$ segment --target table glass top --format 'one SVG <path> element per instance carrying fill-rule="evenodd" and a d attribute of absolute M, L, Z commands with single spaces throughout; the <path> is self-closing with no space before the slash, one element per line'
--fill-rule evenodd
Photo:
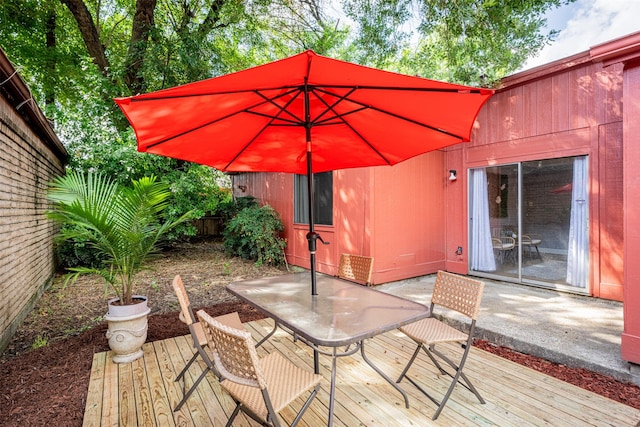
<path fill-rule="evenodd" d="M 428 316 L 430 310 L 425 305 L 367 287 L 342 280 L 332 276 L 317 275 L 317 296 L 311 296 L 310 272 L 230 283 L 227 288 L 230 292 L 254 306 L 298 334 L 316 344 L 323 346 L 340 346 L 353 343 L 385 332 Z"/>

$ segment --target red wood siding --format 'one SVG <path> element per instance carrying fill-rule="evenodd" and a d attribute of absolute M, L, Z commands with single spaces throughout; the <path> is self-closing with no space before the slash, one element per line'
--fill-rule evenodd
<path fill-rule="evenodd" d="M 432 273 L 445 266 L 444 186 L 448 183 L 443 152 L 432 152 L 391 167 L 357 168 L 333 172 L 334 194 L 334 224 L 330 226 L 316 225 L 316 229 L 330 245 L 317 245 L 317 271 L 329 274 L 336 274 L 340 253 L 355 253 L 375 257 L 372 283 L 382 283 Z M 306 236 L 308 225 L 293 223 L 293 175 L 256 173 L 233 176 L 235 196 L 252 195 L 274 207 L 280 214 L 285 226 L 285 237 L 289 243 L 286 249 L 287 260 L 290 264 L 309 268 L 309 257 Z M 246 186 L 246 193 L 240 191 L 239 186 Z"/>
<path fill-rule="evenodd" d="M 624 276 L 624 331 L 622 337 L 622 358 L 640 365 L 640 264 L 638 260 L 640 252 L 640 228 L 638 224 L 638 212 L 640 212 L 640 175 L 637 170 L 640 163 L 640 107 L 640 61 L 636 60 L 625 69 L 624 78 L 624 96 L 625 106 L 623 127 L 624 139 L 624 209 L 625 255 Z"/>
<path fill-rule="evenodd" d="M 374 283 L 382 283 L 432 273 L 444 267 L 445 253 L 445 208 L 444 199 L 445 185 L 448 184 L 447 173 L 444 167 L 444 152 L 436 151 L 409 160 L 392 167 L 380 167 L 374 168 L 373 194 L 375 199 L 371 200 L 373 232 L 372 236 L 375 260 L 374 267 Z"/>
<path fill-rule="evenodd" d="M 589 155 L 590 189 L 591 295 L 622 301 L 623 239 L 621 215 L 622 209 L 622 69 L 620 65 L 607 67 L 582 60 L 572 68 L 566 68 L 555 74 L 536 78 L 532 81 L 514 79 L 518 83 L 509 87 L 510 79 L 505 79 L 506 88 L 499 91 L 480 113 L 476 130 L 470 144 L 463 147 L 463 162 L 465 169 L 492 165 L 559 157 Z M 460 208 L 465 206 L 466 193 L 457 197 Z M 448 225 L 447 235 L 456 232 L 455 225 Z"/>
<path fill-rule="evenodd" d="M 624 267 L 623 256 L 624 228 L 623 188 L 623 163 L 622 122 L 600 126 L 600 143 L 599 164 L 604 166 L 600 168 L 600 176 L 598 192 L 600 196 L 600 223 L 599 232 L 600 254 L 599 273 L 599 280 L 595 280 L 593 292 L 595 296 L 609 299 L 622 300 L 622 288 Z"/>

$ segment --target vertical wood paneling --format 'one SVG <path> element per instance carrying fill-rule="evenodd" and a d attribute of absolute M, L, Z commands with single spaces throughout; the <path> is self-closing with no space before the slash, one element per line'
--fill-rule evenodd
<path fill-rule="evenodd" d="M 640 229 L 637 218 L 640 211 L 640 176 L 638 169 L 640 162 L 640 100 L 640 63 L 637 59 L 624 70 L 624 95 L 623 146 L 624 218 L 624 252 L 625 256 L 624 277 L 624 331 L 622 336 L 621 351 L 623 359 L 640 365 L 640 263 L 637 258 L 640 253 Z"/>
<path fill-rule="evenodd" d="M 599 185 L 600 201 L 600 251 L 607 255 L 600 257 L 600 285 L 594 290 L 594 294 L 607 298 L 622 299 L 623 268 L 624 230 L 623 182 L 622 133 L 622 123 L 615 123 L 601 127 L 600 139 L 601 143 L 600 158 L 600 164 L 606 165 L 600 169 Z"/>
<path fill-rule="evenodd" d="M 552 79 L 548 78 L 533 83 L 530 85 L 535 93 L 535 119 L 531 121 L 532 129 L 530 133 L 533 135 L 545 135 L 552 132 L 552 114 L 553 92 Z M 523 125 L 527 125 L 525 122 Z"/>
<path fill-rule="evenodd" d="M 466 200 L 468 180 L 467 179 L 467 172 L 463 166 L 463 156 L 465 144 L 461 144 L 447 149 L 445 157 L 446 166 L 445 171 L 456 170 L 457 174 L 457 181 L 445 181 L 444 199 L 446 208 L 444 212 L 445 230 L 445 250 L 446 270 L 462 274 L 466 274 L 467 270 L 469 249 L 467 245 L 468 241 L 467 226 L 468 222 L 467 213 L 467 200 Z M 462 254 L 456 254 L 458 246 L 462 247 Z"/>
<path fill-rule="evenodd" d="M 537 93 L 535 89 L 535 85 L 525 85 L 521 87 L 521 96 L 518 100 L 519 105 L 521 106 L 522 112 L 519 125 L 522 129 L 522 137 L 525 138 L 534 136 L 537 128 L 537 103 L 535 97 Z"/>
<path fill-rule="evenodd" d="M 604 69 L 601 64 L 585 62 L 580 65 L 545 77 L 538 74 L 535 81 L 525 82 L 499 91 L 492 99 L 478 119 L 479 125 L 473 144 L 464 147 L 465 168 L 557 157 L 581 155 L 591 155 L 592 181 L 598 184 L 592 189 L 591 200 L 593 208 L 590 229 L 600 231 L 591 242 L 592 264 L 596 273 L 590 290 L 594 295 L 618 300 L 622 299 L 622 274 L 624 270 L 622 260 L 622 193 L 623 182 L 620 174 L 623 148 L 621 132 L 622 106 L 622 67 L 615 65 Z"/>
<path fill-rule="evenodd" d="M 390 168 L 381 167 L 375 168 L 374 188 L 377 199 L 373 205 L 373 238 L 378 282 L 384 282 L 433 272 L 444 265 L 445 253 L 444 188 L 447 172 L 444 167 L 444 152 L 436 151 L 419 156 Z"/>
<path fill-rule="evenodd" d="M 571 89 L 569 85 L 569 74 L 572 72 L 558 74 L 552 77 L 552 101 L 550 106 L 552 113 L 552 132 L 562 132 L 568 130 L 569 126 L 569 115 L 568 100 Z M 548 106 L 540 106 L 544 108 Z"/>

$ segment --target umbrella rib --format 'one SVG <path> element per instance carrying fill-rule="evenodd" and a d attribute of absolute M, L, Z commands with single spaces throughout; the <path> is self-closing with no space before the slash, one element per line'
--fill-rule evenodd
<path fill-rule="evenodd" d="M 273 99 L 293 93 L 299 89 L 293 88 L 293 89 L 281 94 L 276 97 L 271 99 L 265 96 L 257 90 L 250 91 L 256 93 L 264 99 L 264 101 L 256 103 L 253 105 L 237 111 L 233 112 L 221 117 L 185 131 L 171 136 L 148 145 L 148 148 L 152 148 L 176 138 L 180 137 L 203 128 L 244 112 L 269 118 L 273 121 L 277 116 L 271 116 L 267 114 L 256 112 L 250 110 L 265 104 L 265 103 L 270 102 L 278 108 L 280 109 L 280 113 L 293 101 L 294 97 L 286 104 L 284 108 L 279 106 L 273 102 Z M 291 124 L 296 124 L 295 120 L 289 120 Z M 285 120 L 287 119 L 281 118 L 279 120 Z M 265 130 L 263 129 L 260 133 Z M 295 119 L 298 119 L 294 116 Z"/>
<path fill-rule="evenodd" d="M 266 96 L 259 90 L 254 91 L 258 96 L 262 97 L 265 101 L 273 105 L 280 110 L 278 114 L 271 116 L 267 114 L 256 112 L 250 111 L 246 111 L 250 113 L 267 117 L 278 118 L 279 120 L 283 120 L 293 124 L 298 124 L 303 123 L 301 119 L 297 117 L 290 111 L 287 108 L 293 101 L 301 92 L 301 88 L 297 87 L 284 93 L 272 98 Z M 274 102 L 274 100 L 290 94 L 294 93 L 297 92 L 283 107 Z M 285 113 L 294 118 L 289 120 L 281 117 L 278 117 L 283 111 Z"/>
<path fill-rule="evenodd" d="M 311 87 L 318 88 L 335 89 L 362 89 L 371 90 L 394 91 L 428 92 L 451 93 L 458 93 L 466 95 L 468 94 L 481 95 L 489 90 L 468 87 L 454 88 L 428 88 L 420 87 L 398 86 L 361 85 L 354 86 L 352 85 L 330 85 L 310 85 Z"/>
<path fill-rule="evenodd" d="M 456 134 L 433 126 L 401 115 L 376 107 L 372 106 L 350 98 L 344 98 L 347 100 L 355 104 L 359 105 L 365 109 L 370 109 L 417 125 L 461 140 L 465 139 L 461 136 Z M 316 88 L 314 89 L 326 94 L 334 96 L 339 97 L 339 95 L 327 90 L 323 88 Z M 358 86 L 359 89 L 364 87 Z"/>
<path fill-rule="evenodd" d="M 280 86 L 244 89 L 212 91 L 206 92 L 164 96 L 150 96 L 147 94 L 140 95 L 128 98 L 131 103 L 139 102 L 156 101 L 171 99 L 188 98 L 205 96 L 234 94 L 259 91 L 286 89 L 300 90 L 301 85 L 282 85 Z M 357 85 L 357 89 L 378 90 L 411 91 L 434 92 L 450 93 L 477 94 L 481 95 L 490 90 L 467 87 L 461 88 L 435 88 L 413 87 L 385 86 Z M 320 86 L 333 89 L 353 89 L 354 85 L 315 85 L 311 84 L 308 86 L 312 88 Z"/>
<path fill-rule="evenodd" d="M 317 98 L 327 107 L 326 111 L 330 110 L 336 114 L 336 118 L 340 119 L 344 124 L 348 127 L 368 146 L 385 162 L 390 165 L 391 163 L 387 157 L 386 157 L 374 146 L 349 123 L 343 119 L 344 114 L 338 114 L 333 108 L 339 101 L 330 106 L 323 98 L 319 97 Z M 363 106 L 363 108 L 357 110 L 360 111 L 367 108 L 366 106 Z M 348 115 L 357 111 L 351 111 Z M 320 91 L 326 93 L 328 92 L 322 91 Z M 315 89 L 312 90 L 315 92 Z"/>
<path fill-rule="evenodd" d="M 317 124 L 323 122 L 325 122 L 332 119 L 332 118 L 327 119 L 323 120 L 319 120 L 321 117 L 330 111 L 334 112 L 338 118 L 341 114 L 337 114 L 333 108 L 334 107 L 345 99 L 356 90 L 356 87 L 352 87 L 345 95 L 339 96 L 335 94 L 331 95 L 339 97 L 335 102 L 330 105 L 324 100 L 318 96 L 318 98 L 324 103 L 327 108 L 311 122 Z M 311 91 L 315 93 L 315 87 L 311 87 Z M 322 93 L 327 93 L 326 91 Z"/>
<path fill-rule="evenodd" d="M 272 126 L 273 121 L 279 118 L 278 116 L 294 101 L 295 97 L 294 95 L 283 107 L 281 107 L 274 103 L 280 110 L 278 114 L 273 116 L 264 115 L 268 117 L 272 118 L 260 131 L 255 134 L 253 138 L 246 144 L 237 153 L 225 166 L 223 170 L 227 170 L 252 143 L 270 126 Z M 266 99 L 267 102 L 271 101 L 262 94 L 258 93 L 261 96 Z M 257 114 L 256 112 L 247 111 L 248 113 Z M 280 118 L 280 120 L 285 120 L 283 119 Z M 288 92 L 290 93 L 294 91 Z"/>

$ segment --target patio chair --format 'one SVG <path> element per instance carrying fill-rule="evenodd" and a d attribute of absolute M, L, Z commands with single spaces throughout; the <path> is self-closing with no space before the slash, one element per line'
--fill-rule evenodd
<path fill-rule="evenodd" d="M 180 320 L 188 326 L 194 347 L 196 351 L 175 379 L 176 382 L 182 380 L 183 382 L 183 397 L 173 411 L 179 411 L 186 401 L 209 371 L 213 371 L 216 376 L 220 377 L 219 373 L 215 371 L 213 363 L 205 350 L 207 344 L 207 340 L 201 325 L 198 321 L 193 313 L 190 302 L 180 275 L 176 275 L 173 280 L 172 284 L 179 301 L 181 308 L 179 315 Z M 190 388 L 186 392 L 186 379 L 184 378 L 189 368 L 196 360 L 199 355 L 202 358 L 206 366 L 203 371 Z M 232 327 L 239 329 L 245 329 L 237 312 L 215 317 L 218 321 Z"/>
<path fill-rule="evenodd" d="M 474 394 L 483 405 L 485 402 L 463 371 L 465 363 L 472 345 L 476 319 L 478 314 L 484 286 L 484 282 L 450 273 L 438 271 L 430 307 L 431 311 L 430 317 L 405 326 L 399 329 L 418 344 L 413 355 L 398 379 L 398 384 L 404 377 L 408 380 L 438 406 L 431 420 L 436 420 L 442 411 L 456 384 L 460 383 Z M 416 359 L 422 348 L 441 373 L 452 378 L 451 384 L 441 401 L 437 400 L 428 393 L 414 380 L 407 376 L 408 371 Z M 439 306 L 453 310 L 470 318 L 471 322 L 469 332 L 463 332 L 444 323 L 433 316 L 434 306 Z M 451 359 L 436 349 L 436 344 L 449 342 L 460 343 L 464 350 L 457 364 Z M 449 372 L 437 361 L 436 356 L 454 369 L 455 375 Z"/>
<path fill-rule="evenodd" d="M 533 248 L 535 248 L 538 258 L 542 259 L 542 257 L 537 246 L 541 244 L 542 240 L 538 235 L 532 234 L 522 234 L 522 244 L 523 248 L 526 248 L 530 258 L 533 258 Z"/>
<path fill-rule="evenodd" d="M 251 334 L 245 331 L 225 325 L 201 310 L 197 312 L 212 351 L 214 363 L 222 378 L 220 384 L 232 397 L 236 403 L 236 407 L 226 425 L 230 426 L 240 410 L 262 425 L 280 426 L 281 422 L 277 414 L 311 389 L 310 394 L 290 426 L 296 426 L 319 391 L 321 376 L 298 367 L 276 351 L 259 360 Z"/>
<path fill-rule="evenodd" d="M 503 264 L 506 260 L 511 259 L 515 264 L 516 260 L 515 254 L 516 242 L 513 237 L 502 236 L 504 237 L 496 238 L 497 237 L 492 238 L 492 243 L 495 254 L 500 263 Z"/>
<path fill-rule="evenodd" d="M 373 263 L 373 257 L 369 257 L 350 254 L 341 254 L 338 270 L 338 277 L 359 283 L 367 286 L 371 286 L 371 279 Z"/>

